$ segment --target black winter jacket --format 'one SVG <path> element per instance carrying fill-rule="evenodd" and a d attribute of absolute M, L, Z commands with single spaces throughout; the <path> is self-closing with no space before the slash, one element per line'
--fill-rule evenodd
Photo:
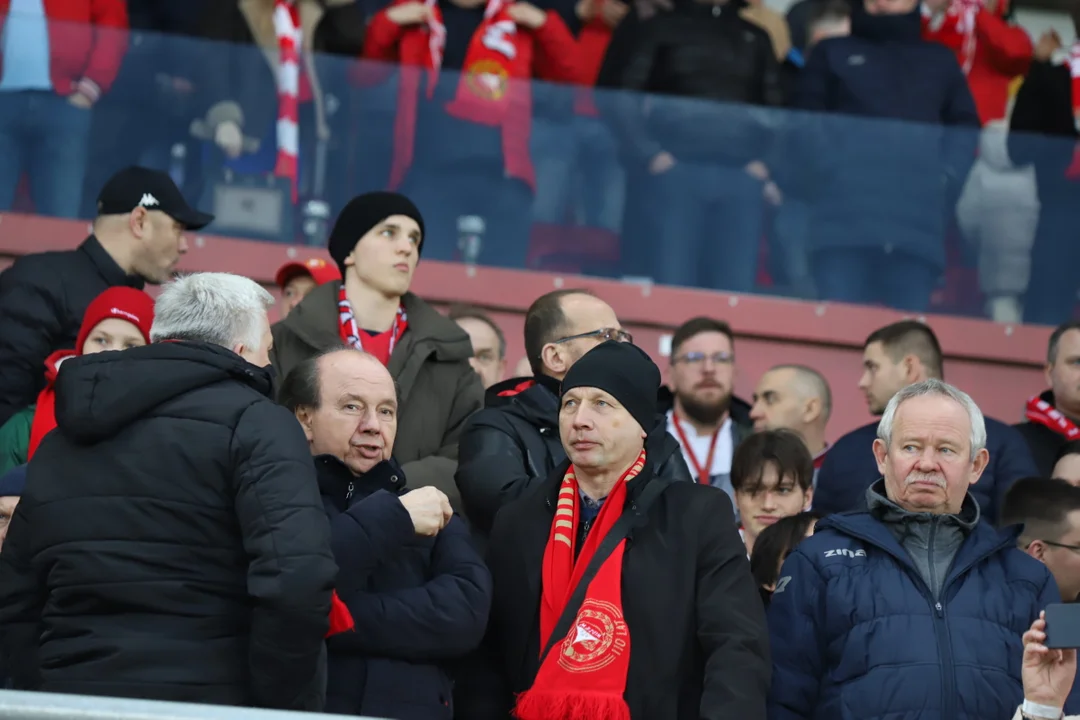
<path fill-rule="evenodd" d="M 623 614 L 630 629 L 630 665 L 624 694 L 633 720 L 764 720 L 771 668 L 762 602 L 750 573 L 745 548 L 738 534 L 729 497 L 718 489 L 653 473 L 653 465 L 685 467 L 677 441 L 666 432 L 652 434 L 648 440 L 646 469 L 628 485 L 628 508 L 649 482 L 671 483 L 626 540 L 622 573 Z M 538 625 L 542 560 L 549 536 L 561 481 L 569 463 L 556 468 L 541 486 L 501 510 L 492 531 L 489 561 L 495 589 L 487 646 L 501 682 L 491 682 L 487 691 L 501 696 L 503 709 L 512 702 L 512 694 L 528 689 L 535 678 L 541 649 Z M 490 711 L 478 720 L 507 717 L 499 711 Z"/>
<path fill-rule="evenodd" d="M 92 300 L 110 287 L 125 286 L 142 289 L 145 284 L 141 278 L 126 275 L 95 238 L 91 236 L 76 249 L 70 251 L 38 253 L 21 257 L 9 268 L 0 274 L 0 425 L 6 422 L 13 414 L 34 403 L 45 384 L 44 361 L 55 350 L 73 348 L 86 310 Z"/>
<path fill-rule="evenodd" d="M 546 376 L 533 379 L 517 378 L 500 383 L 488 389 L 485 409 L 474 415 L 462 434 L 459 446 L 459 464 L 455 478 L 473 530 L 484 538 L 488 535 L 499 510 L 545 480 L 555 468 L 566 461 L 567 456 L 561 442 L 558 423 L 559 405 L 559 382 Z M 671 479 L 691 480 L 690 472 L 680 454 L 672 458 L 660 471 Z"/>
<path fill-rule="evenodd" d="M 330 547 L 330 535 L 304 433 L 290 413 L 270 400 L 271 376 L 224 348 L 200 343 L 171 342 L 74 358 L 63 365 L 56 384 L 57 429 L 45 438 L 28 469 L 28 482 L 0 556 L 0 624 L 17 689 L 302 710 L 321 710 L 325 695 L 325 636 L 336 569 Z M 16 647 L 10 641 L 12 629 L 35 627 L 36 648 Z"/>
<path fill-rule="evenodd" d="M 492 591 L 490 575 L 484 562 L 472 546 L 464 522 L 456 518 L 434 538 L 417 536 L 407 510 L 397 498 L 406 488 L 405 475 L 395 460 L 385 461 L 358 478 L 334 456 L 319 456 L 315 460 L 324 506 L 331 520 L 334 553 L 340 568 L 337 590 L 357 625 L 353 631 L 332 636 L 329 641 L 329 671 L 326 712 L 404 720 L 449 720 L 452 716 L 452 683 L 446 667 L 480 645 L 487 623 Z"/>
<path fill-rule="evenodd" d="M 783 98 L 779 69 L 771 39 L 764 29 L 738 16 L 745 2 L 732 0 L 723 6 L 688 0 L 677 0 L 675 10 L 617 28 L 605 61 L 604 84 L 618 89 L 672 96 L 650 98 L 651 110 L 644 112 L 641 95 L 618 92 L 603 106 L 611 111 L 606 118 L 628 150 L 632 162 L 644 168 L 660 151 L 667 151 L 680 161 L 742 166 L 754 160 L 769 160 L 776 134 L 770 128 L 780 117 L 766 117 L 746 105 L 781 107 Z"/>
<path fill-rule="evenodd" d="M 1063 435 L 1042 424 L 1025 421 L 1014 426 L 1026 441 L 1038 471 L 1038 475 L 1042 477 L 1050 477 L 1062 446 L 1067 442 L 1067 438 Z M 1052 390 L 1048 390 L 1039 397 L 1054 406 L 1054 399 Z"/>

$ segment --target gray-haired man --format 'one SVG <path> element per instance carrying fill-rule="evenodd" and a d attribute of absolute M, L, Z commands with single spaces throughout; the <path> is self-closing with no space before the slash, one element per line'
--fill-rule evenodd
<path fill-rule="evenodd" d="M 800 544 L 785 562 L 769 610 L 773 668 L 769 720 L 833 717 L 901 717 L 922 720 L 971 720 L 1010 716 L 1023 698 L 1018 659 L 1022 655 L 1021 636 L 1047 604 L 1059 602 L 1058 590 L 1047 568 L 1015 548 L 1019 527 L 999 532 L 979 519 L 979 508 L 967 491 L 987 467 L 986 430 L 982 413 L 968 395 L 936 378 L 905 387 L 890 400 L 880 421 L 874 452 L 882 478 L 867 490 L 868 511 L 829 516 L 818 522 L 815 534 Z"/>

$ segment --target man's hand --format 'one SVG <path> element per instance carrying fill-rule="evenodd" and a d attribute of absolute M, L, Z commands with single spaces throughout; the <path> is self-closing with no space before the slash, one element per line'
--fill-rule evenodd
<path fill-rule="evenodd" d="M 1049 649 L 1043 645 L 1046 639 L 1045 612 L 1041 612 L 1040 616 L 1023 636 L 1024 648 L 1022 664 L 1022 680 L 1024 692 L 1024 699 L 1033 703 L 1062 709 L 1072 687 L 1076 675 L 1077 665 L 1077 651 L 1073 649 Z"/>
<path fill-rule="evenodd" d="M 625 17 L 629 11 L 629 5 L 618 0 L 603 0 L 601 7 L 601 16 L 608 27 L 614 30 Z"/>
<path fill-rule="evenodd" d="M 770 175 L 767 166 L 761 161 L 756 160 L 749 163 L 745 166 L 745 172 L 756 179 L 765 182 L 769 180 Z"/>
<path fill-rule="evenodd" d="M 597 2 L 603 0 L 578 0 L 574 10 L 577 17 L 584 24 L 590 22 L 596 14 Z"/>
<path fill-rule="evenodd" d="M 519 26 L 532 30 L 538 30 L 547 22 L 547 14 L 532 4 L 525 2 L 516 2 L 507 9 L 508 16 Z"/>
<path fill-rule="evenodd" d="M 77 92 L 68 97 L 68 102 L 75 107 L 82 109 L 90 109 L 93 104 L 91 100 L 81 93 Z"/>
<path fill-rule="evenodd" d="M 772 181 L 768 181 L 764 184 L 763 191 L 764 200 L 773 206 L 779 206 L 783 201 L 783 197 L 782 192 L 776 184 Z"/>
<path fill-rule="evenodd" d="M 1034 48 L 1033 54 L 1035 59 L 1042 62 L 1049 62 L 1053 54 L 1062 48 L 1062 42 L 1060 37 L 1053 29 L 1043 32 Z"/>
<path fill-rule="evenodd" d="M 434 487 L 424 487 L 407 493 L 400 497 L 400 501 L 408 512 L 413 523 L 416 534 L 423 536 L 435 536 L 448 524 L 453 514 L 449 501 L 446 495 Z"/>
<path fill-rule="evenodd" d="M 649 172 L 654 175 L 660 175 L 666 173 L 675 166 L 676 161 L 672 155 L 666 151 L 662 151 L 655 156 L 650 160 Z"/>
<path fill-rule="evenodd" d="M 238 124 L 232 121 L 225 121 L 218 125 L 215 131 L 214 139 L 215 143 L 225 154 L 228 158 L 233 159 L 237 158 L 242 153 L 243 147 L 243 134 L 241 129 Z"/>
<path fill-rule="evenodd" d="M 413 1 L 391 7 L 386 11 L 386 15 L 389 20 L 399 26 L 405 26 L 418 24 L 428 22 L 432 17 L 432 9 L 424 3 Z"/>

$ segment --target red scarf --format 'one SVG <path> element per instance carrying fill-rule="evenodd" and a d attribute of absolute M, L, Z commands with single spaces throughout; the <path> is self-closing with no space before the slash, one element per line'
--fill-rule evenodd
<path fill-rule="evenodd" d="M 1071 47 L 1068 62 L 1071 78 L 1072 104 L 1075 118 L 1080 118 L 1080 41 Z M 1066 171 L 1066 178 L 1073 180 L 1080 180 L 1080 142 L 1074 148 L 1072 163 Z M 1080 119 L 1075 120 L 1080 129 Z"/>
<path fill-rule="evenodd" d="M 1031 422 L 1042 425 L 1062 435 L 1068 440 L 1073 440 L 1080 437 L 1080 428 L 1047 401 L 1036 395 L 1028 400 L 1026 410 L 1026 418 Z"/>
<path fill-rule="evenodd" d="M 503 0 L 488 0 L 483 21 L 471 39 L 455 97 L 446 107 L 448 114 L 465 121 L 500 128 L 508 177 L 521 179 L 533 187 L 535 183 L 534 172 L 527 155 L 519 152 L 514 143 L 515 133 L 528 133 L 532 112 L 530 82 L 533 62 L 534 40 L 530 32 L 520 30 L 507 13 L 508 3 Z M 427 98 L 433 97 L 442 63 L 446 32 L 437 0 L 425 0 L 432 11 L 432 20 L 426 29 L 408 31 L 401 40 L 400 55 L 403 64 L 419 65 L 427 70 Z M 413 158 L 420 73 L 407 70 L 400 74 L 397 121 L 394 140 L 395 151 L 390 178 L 390 189 L 401 187 Z"/>
<path fill-rule="evenodd" d="M 26 460 L 29 461 L 45 436 L 57 426 L 55 415 L 55 382 L 61 362 L 79 354 L 72 350 L 60 350 L 51 354 L 45 361 L 46 371 L 46 386 L 38 395 L 27 449 Z"/>
<path fill-rule="evenodd" d="M 397 343 L 407 328 L 407 315 L 403 306 L 399 306 L 393 325 L 388 331 L 373 335 L 358 328 L 352 308 L 347 296 L 344 284 L 340 287 L 338 300 L 340 337 L 346 345 L 369 353 L 379 359 L 382 364 L 387 365 Z"/>
<path fill-rule="evenodd" d="M 300 52 L 302 45 L 301 25 L 296 4 L 287 0 L 276 0 L 274 4 L 273 23 L 279 50 L 279 64 L 277 82 L 278 101 L 277 138 L 277 158 L 274 172 L 276 176 L 289 179 L 293 204 L 298 201 L 299 110 L 301 66 Z"/>
<path fill-rule="evenodd" d="M 943 14 L 935 16 L 923 5 L 922 12 L 923 37 L 928 40 L 940 43 L 948 47 L 956 53 L 964 74 L 969 74 L 973 66 L 976 50 L 976 17 L 984 8 L 984 0 L 953 0 Z"/>
<path fill-rule="evenodd" d="M 348 608 L 339 597 L 336 590 L 332 592 L 331 605 L 329 617 L 329 629 L 325 637 L 329 637 L 336 634 L 353 630 L 355 627 L 355 623 Z"/>
<path fill-rule="evenodd" d="M 629 708 L 624 699 L 631 648 L 629 631 L 622 612 L 621 583 L 625 543 L 624 539 L 605 561 L 590 584 L 574 623 L 565 639 L 552 648 L 540 668 L 531 688 L 518 697 L 513 715 L 520 720 L 630 720 Z M 567 471 L 560 488 L 556 512 L 543 558 L 540 621 L 540 647 L 546 647 L 565 606 L 599 545 L 623 512 L 627 494 L 627 483 L 641 472 L 646 456 L 643 450 L 637 460 L 618 481 L 605 501 L 575 560 L 580 518 L 581 497 L 573 466 Z"/>

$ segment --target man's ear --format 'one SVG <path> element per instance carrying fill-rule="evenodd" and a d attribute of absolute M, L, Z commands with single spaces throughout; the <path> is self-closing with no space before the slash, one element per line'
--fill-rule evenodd
<path fill-rule="evenodd" d="M 549 369 L 554 376 L 558 377 L 562 377 L 569 369 L 568 359 L 562 351 L 559 346 L 553 343 L 548 343 L 541 349 L 541 358 L 545 367 Z"/>
<path fill-rule="evenodd" d="M 301 406 L 295 410 L 295 415 L 301 426 L 309 443 L 313 442 L 313 431 L 312 427 L 313 419 L 313 412 L 309 407 Z"/>

